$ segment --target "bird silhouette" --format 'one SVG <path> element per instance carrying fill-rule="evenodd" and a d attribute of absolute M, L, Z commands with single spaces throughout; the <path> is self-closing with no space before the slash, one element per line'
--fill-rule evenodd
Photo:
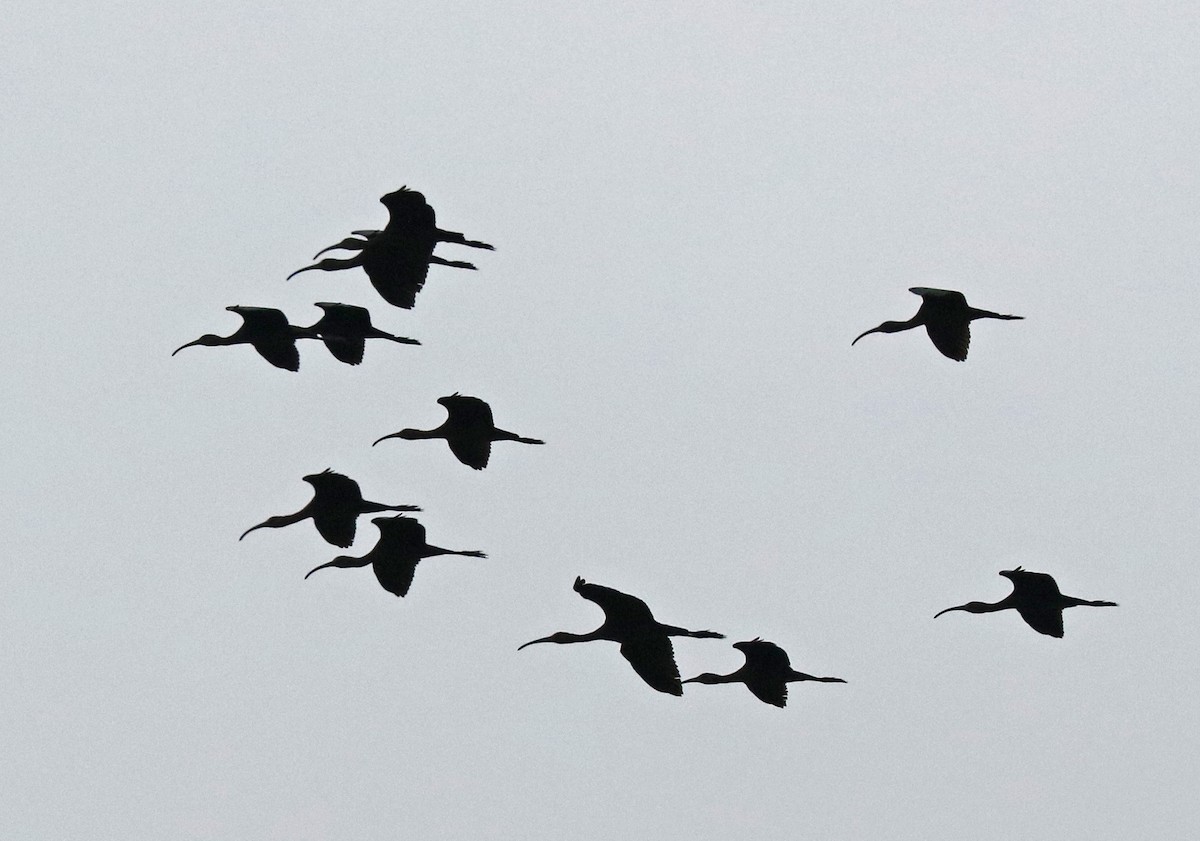
<path fill-rule="evenodd" d="M 377 439 L 373 446 L 387 439 L 398 438 L 412 440 L 444 438 L 459 461 L 478 471 L 488 466 L 492 441 L 515 441 L 520 443 L 540 445 L 546 443 L 540 439 L 526 438 L 498 428 L 494 424 L 491 407 L 480 398 L 455 394 L 437 399 L 447 411 L 449 417 L 438 427 L 431 430 L 404 429 Z"/>
<path fill-rule="evenodd" d="M 291 371 L 298 371 L 300 362 L 295 340 L 299 338 L 318 338 L 311 329 L 290 325 L 282 311 L 272 308 L 240 306 L 235 305 L 224 308 L 241 316 L 244 324 L 228 337 L 207 334 L 176 349 L 173 356 L 186 347 L 197 346 L 223 346 L 249 343 L 260 355 L 274 366 Z"/>
<path fill-rule="evenodd" d="M 750 641 L 734 643 L 733 647 L 740 650 L 746 656 L 744 665 L 731 674 L 721 675 L 707 672 L 681 682 L 685 684 L 694 682 L 704 684 L 743 683 L 761 701 L 782 708 L 787 704 L 787 682 L 809 681 L 846 683 L 843 679 L 831 677 L 817 677 L 793 670 L 787 653 L 776 644 L 756 638 Z"/>
<path fill-rule="evenodd" d="M 352 365 L 359 365 L 363 358 L 366 338 L 380 338 L 403 344 L 420 345 L 420 341 L 391 334 L 377 328 L 371 323 L 369 311 L 363 307 L 341 303 L 317 302 L 315 306 L 324 309 L 324 315 L 308 329 L 319 336 L 333 356 L 340 361 Z"/>
<path fill-rule="evenodd" d="M 472 270 L 476 268 L 472 263 L 447 260 L 433 255 L 434 247 L 442 241 L 493 251 L 493 246 L 483 242 L 466 239 L 463 234 L 437 228 L 435 212 L 421 193 L 402 187 L 396 191 L 383 196 L 380 200 L 389 211 L 389 220 L 384 229 L 354 231 L 355 235 L 319 251 L 315 257 L 332 250 L 359 251 L 356 256 L 345 258 L 328 258 L 293 272 L 288 279 L 308 270 L 332 271 L 362 266 L 376 291 L 391 305 L 408 309 L 414 307 L 416 295 L 424 285 L 430 263 Z"/>
<path fill-rule="evenodd" d="M 399 515 L 394 517 L 380 517 L 371 519 L 380 529 L 380 537 L 374 548 L 361 558 L 340 556 L 329 562 L 316 567 L 306 575 L 306 579 L 318 570 L 332 567 L 343 568 L 355 568 L 371 565 L 380 584 L 384 589 L 399 597 L 406 596 L 411 585 L 417 564 L 424 558 L 450 554 L 481 558 L 487 558 L 486 554 L 477 550 L 459 551 L 427 545 L 425 527 L 415 519 Z"/>
<path fill-rule="evenodd" d="M 262 528 L 281 528 L 311 518 L 323 539 L 332 544 L 344 548 L 349 547 L 354 541 L 357 517 L 361 514 L 374 513 L 385 511 L 421 511 L 420 507 L 413 505 L 388 505 L 365 500 L 356 481 L 342 474 L 327 469 L 321 473 L 304 476 L 303 480 L 312 486 L 315 495 L 301 510 L 289 515 L 274 516 L 248 529 L 240 536 L 239 541 L 253 531 Z"/>
<path fill-rule="evenodd" d="M 957 361 L 963 361 L 967 358 L 970 339 L 969 321 L 982 318 L 1009 320 L 1023 320 L 1022 316 L 1001 314 L 968 306 L 963 294 L 956 291 L 913 286 L 909 291 L 922 297 L 922 304 L 913 318 L 903 322 L 887 321 L 855 338 L 852 345 L 868 334 L 879 332 L 894 333 L 924 325 L 929 336 L 935 346 L 944 356 Z"/>
<path fill-rule="evenodd" d="M 537 643 L 565 644 L 607 640 L 619 643 L 621 653 L 643 680 L 655 690 L 677 696 L 683 692 L 670 638 L 676 636 L 699 638 L 725 638 L 722 634 L 710 631 L 693 631 L 656 622 L 646 603 L 635 597 L 610 588 L 586 582 L 582 577 L 576 577 L 573 589 L 583 597 L 599 605 L 605 614 L 605 620 L 599 628 L 587 634 L 560 632 L 522 644 L 518 650 Z"/>
<path fill-rule="evenodd" d="M 935 618 L 947 612 L 960 610 L 972 613 L 985 613 L 1015 608 L 1026 623 L 1039 633 L 1059 638 L 1064 634 L 1062 613 L 1064 609 L 1076 606 L 1118 606 L 1114 601 L 1091 601 L 1063 595 L 1054 579 L 1049 574 L 1026 571 L 1018 566 L 1015 570 L 1000 571 L 1000 575 L 1009 578 L 1015 588 L 1006 598 L 996 603 L 971 602 L 943 610 L 935 614 Z"/>

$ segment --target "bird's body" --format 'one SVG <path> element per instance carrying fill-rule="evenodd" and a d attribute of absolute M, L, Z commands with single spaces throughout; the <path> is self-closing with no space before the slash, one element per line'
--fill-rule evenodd
<path fill-rule="evenodd" d="M 172 355 L 189 346 L 225 346 L 239 344 L 249 344 L 265 359 L 276 367 L 297 372 L 300 363 L 295 341 L 299 338 L 317 338 L 311 329 L 290 325 L 284 313 L 274 308 L 239 306 L 226 306 L 227 311 L 236 312 L 243 320 L 243 324 L 230 336 L 223 337 L 212 334 L 207 334 L 176 349 Z"/>
<path fill-rule="evenodd" d="M 303 480 L 312 486 L 314 493 L 312 500 L 300 510 L 290 515 L 275 516 L 246 530 L 239 539 L 260 528 L 281 528 L 311 517 L 322 538 L 333 545 L 345 548 L 352 544 L 355 536 L 357 518 L 360 514 L 375 513 L 385 511 L 421 511 L 416 505 L 388 505 L 364 500 L 357 481 L 328 469 L 321 473 L 304 476 Z"/>
<path fill-rule="evenodd" d="M 372 520 L 380 529 L 380 537 L 376 545 L 362 558 L 340 556 L 311 570 L 305 577 L 306 579 L 318 570 L 331 567 L 344 568 L 355 568 L 371 565 L 382 588 L 401 598 L 409 592 L 417 564 L 424 558 L 450 554 L 481 558 L 487 558 L 486 554 L 477 550 L 461 551 L 445 549 L 427 544 L 425 527 L 415 519 L 400 515 L 393 517 L 379 517 Z"/>
<path fill-rule="evenodd" d="M 355 256 L 346 258 L 328 258 L 293 272 L 288 279 L 308 270 L 332 271 L 361 266 L 376 290 L 388 303 L 401 308 L 413 308 L 417 294 L 424 285 L 430 263 L 473 270 L 474 264 L 458 261 L 449 261 L 433 255 L 437 243 L 449 242 L 487 250 L 495 250 L 490 244 L 466 239 L 461 233 L 442 230 L 436 226 L 436 213 L 421 193 L 402 187 L 380 199 L 389 212 L 389 223 L 381 230 L 362 230 L 317 253 L 317 257 L 331 250 L 347 250 L 360 252 Z"/>
<path fill-rule="evenodd" d="M 670 640 L 671 635 L 701 638 L 723 638 L 722 634 L 709 631 L 693 631 L 657 622 L 644 601 L 611 588 L 589 583 L 577 576 L 573 589 L 583 597 L 599 605 L 605 614 L 605 622 L 593 632 L 583 635 L 560 632 L 526 643 L 517 650 L 538 643 L 566 644 L 599 640 L 619 642 L 622 655 L 646 683 L 658 691 L 677 696 L 682 695 L 682 687 Z"/>
<path fill-rule="evenodd" d="M 1001 571 L 1000 575 L 1009 578 L 1013 585 L 1013 591 L 1004 599 L 996 603 L 971 602 L 940 611 L 935 617 L 947 612 L 959 610 L 972 613 L 984 613 L 1015 609 L 1030 627 L 1042 634 L 1060 638 L 1064 635 L 1062 611 L 1073 606 L 1118 606 L 1114 602 L 1085 600 L 1063 595 L 1054 579 L 1049 574 L 1026 571 L 1019 567 L 1013 570 Z"/>
<path fill-rule="evenodd" d="M 743 683 L 761 701 L 779 707 L 785 707 L 787 699 L 787 683 L 799 681 L 835 682 L 846 683 L 840 678 L 812 676 L 792 669 L 788 656 L 784 650 L 773 643 L 757 639 L 732 644 L 744 654 L 746 662 L 741 668 L 728 675 L 706 673 L 681 682 L 686 683 L 694 682 L 704 684 Z"/>
<path fill-rule="evenodd" d="M 969 351 L 970 335 L 969 323 L 973 320 L 984 318 L 1008 320 L 1023 320 L 1022 316 L 1006 315 L 971 307 L 961 292 L 923 287 L 912 287 L 909 291 L 922 297 L 922 304 L 913 318 L 904 322 L 888 321 L 859 335 L 852 344 L 869 334 L 878 332 L 893 333 L 924 326 L 928 335 L 936 347 L 944 356 L 957 361 L 965 360 Z"/>
<path fill-rule="evenodd" d="M 443 425 L 431 430 L 404 429 L 377 439 L 374 444 L 392 438 L 413 440 L 443 438 L 459 461 L 477 470 L 485 468 L 489 461 L 492 441 L 513 441 L 529 444 L 545 444 L 542 440 L 522 437 L 495 426 L 490 406 L 480 398 L 456 394 L 440 398 L 437 402 L 447 410 L 448 416 Z"/>
<path fill-rule="evenodd" d="M 314 305 L 323 308 L 324 316 L 307 329 L 318 335 L 333 356 L 340 361 L 352 365 L 359 365 L 363 359 L 366 338 L 386 339 L 397 343 L 419 345 L 417 340 L 394 335 L 378 329 L 371 323 L 369 310 L 362 307 L 341 303 L 319 302 Z"/>

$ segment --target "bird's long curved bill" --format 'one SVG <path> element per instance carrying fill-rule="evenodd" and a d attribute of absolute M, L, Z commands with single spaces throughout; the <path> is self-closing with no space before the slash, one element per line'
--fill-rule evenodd
<path fill-rule="evenodd" d="M 319 570 L 338 566 L 337 562 L 336 561 L 331 561 L 316 567 L 311 570 L 305 575 L 305 580 L 309 577 L 314 573 Z"/>
<path fill-rule="evenodd" d="M 266 524 L 265 522 L 253 526 L 249 528 L 239 537 L 239 541 L 253 531 L 264 527 Z"/>
<path fill-rule="evenodd" d="M 373 442 L 372 446 L 374 446 L 381 442 L 392 438 L 396 438 L 401 436 L 401 432 L 396 432 L 384 436 L 380 438 Z"/>
<path fill-rule="evenodd" d="M 539 643 L 546 643 L 551 641 L 551 637 L 544 637 L 546 638 L 541 638 L 530 641 L 518 647 L 518 651 L 519 651 L 531 645 Z"/>
<path fill-rule="evenodd" d="M 934 617 L 935 618 L 939 617 L 945 613 L 960 610 L 964 610 L 965 606 L 956 606 L 950 607 L 938 612 Z"/>
<path fill-rule="evenodd" d="M 171 355 L 173 356 L 186 347 L 195 346 L 200 344 L 200 340 L 198 339 L 191 342 L 185 344 L 173 351 Z"/>
<path fill-rule="evenodd" d="M 851 342 L 852 346 L 858 342 L 859 340 L 867 335 L 877 332 L 881 332 L 879 326 L 868 330 L 864 332 L 857 337 Z"/>

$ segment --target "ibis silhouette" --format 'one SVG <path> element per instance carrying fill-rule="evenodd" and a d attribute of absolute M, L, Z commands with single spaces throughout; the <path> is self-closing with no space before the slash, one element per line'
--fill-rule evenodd
<path fill-rule="evenodd" d="M 1012 609 L 1017 610 L 1022 619 L 1037 632 L 1057 638 L 1063 637 L 1063 609 L 1076 606 L 1118 606 L 1114 601 L 1091 601 L 1063 595 L 1054 579 L 1049 574 L 1026 571 L 1018 567 L 1013 570 L 1002 571 L 998 573 L 1012 581 L 1013 590 L 1007 597 L 996 603 L 971 602 L 942 610 L 934 618 L 951 611 L 963 611 L 971 613 L 986 613 Z"/>
<path fill-rule="evenodd" d="M 378 329 L 371 323 L 369 311 L 363 307 L 341 303 L 318 302 L 314 305 L 324 310 L 323 316 L 307 329 L 318 335 L 333 356 L 340 361 L 352 365 L 359 365 L 364 357 L 365 340 L 369 338 L 384 339 L 403 344 L 420 345 L 418 340 L 397 336 Z"/>
<path fill-rule="evenodd" d="M 676 636 L 699 638 L 725 638 L 722 634 L 711 631 L 692 631 L 679 627 L 662 624 L 655 620 L 647 605 L 642 600 L 614 589 L 586 582 L 582 577 L 576 577 L 573 589 L 586 599 L 600 606 L 606 616 L 603 623 L 597 630 L 584 634 L 560 632 L 522 644 L 518 650 L 537 643 L 567 644 L 606 640 L 619 643 L 621 654 L 645 682 L 657 691 L 677 696 L 683 692 L 670 638 Z"/>
<path fill-rule="evenodd" d="M 962 361 L 967 358 L 970 340 L 970 321 L 985 318 L 1008 320 L 1023 320 L 1022 316 L 1001 314 L 969 306 L 963 294 L 956 291 L 913 286 L 909 291 L 922 297 L 922 303 L 915 316 L 907 321 L 887 321 L 855 338 L 852 345 L 865 336 L 874 333 L 893 333 L 908 330 L 923 325 L 936 348 L 945 356 L 956 361 Z"/>
<path fill-rule="evenodd" d="M 495 426 L 490 406 L 479 398 L 456 394 L 437 399 L 447 411 L 448 417 L 439 427 L 430 430 L 404 429 L 377 439 L 372 446 L 392 438 L 400 438 L 409 440 L 430 439 L 445 439 L 453 453 L 460 462 L 477 470 L 485 468 L 489 461 L 492 441 L 514 441 L 522 443 L 540 445 L 546 443 L 542 440 L 523 437 Z"/>
<path fill-rule="evenodd" d="M 831 683 L 846 683 L 843 679 L 831 677 L 817 677 L 796 671 L 792 668 L 787 653 L 775 643 L 757 639 L 735 643 L 733 647 L 741 651 L 745 657 L 744 665 L 731 674 L 723 675 L 707 673 L 682 681 L 682 683 L 720 684 L 729 683 L 743 683 L 760 701 L 783 708 L 787 701 L 787 682 L 812 681 Z"/>
<path fill-rule="evenodd" d="M 371 565 L 382 588 L 399 597 L 405 596 L 409 591 L 417 565 L 422 559 L 440 555 L 459 555 L 486 559 L 486 554 L 477 550 L 459 551 L 427 545 L 425 527 L 413 518 L 398 515 L 394 517 L 378 517 L 371 520 L 379 527 L 380 537 L 375 546 L 363 557 L 340 556 L 329 562 L 316 567 L 306 575 L 306 579 L 318 570 L 332 567 L 341 568 L 356 568 Z"/>
<path fill-rule="evenodd" d="M 241 316 L 243 323 L 233 334 L 223 337 L 208 333 L 176 349 L 172 356 L 185 348 L 193 346 L 224 346 L 240 344 L 249 344 L 265 359 L 274 366 L 291 371 L 298 371 L 300 362 L 295 342 L 299 338 L 316 338 L 317 334 L 306 328 L 290 325 L 282 311 L 272 308 L 241 306 L 235 305 L 224 308 Z"/>
<path fill-rule="evenodd" d="M 389 304 L 410 310 L 415 304 L 416 295 L 424 285 L 430 264 L 474 270 L 476 266 L 466 262 L 446 260 L 433 255 L 434 247 L 441 241 L 494 251 L 494 246 L 483 242 L 466 239 L 463 234 L 437 228 L 435 212 L 421 193 L 402 187 L 396 191 L 383 196 L 380 201 L 389 211 L 389 223 L 381 230 L 361 230 L 333 245 L 321 250 L 315 257 L 332 250 L 358 251 L 357 255 L 345 258 L 327 258 L 293 272 L 288 279 L 310 270 L 332 271 L 362 266 L 376 290 Z"/>
<path fill-rule="evenodd" d="M 365 500 L 356 481 L 342 474 L 327 469 L 321 473 L 306 475 L 302 479 L 313 487 L 314 495 L 308 504 L 294 514 L 274 516 L 248 529 L 240 536 L 239 541 L 253 531 L 262 528 L 281 528 L 311 518 L 321 537 L 329 543 L 342 548 L 349 547 L 354 541 L 357 517 L 361 514 L 374 513 L 385 511 L 421 511 L 420 507 L 413 505 L 389 505 Z"/>

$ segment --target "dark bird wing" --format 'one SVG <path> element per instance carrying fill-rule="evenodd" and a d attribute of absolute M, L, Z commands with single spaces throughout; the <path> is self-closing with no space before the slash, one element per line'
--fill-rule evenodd
<path fill-rule="evenodd" d="M 624 641 L 620 647 L 621 653 L 643 680 L 655 690 L 677 696 L 682 695 L 681 681 L 669 637 L 653 630 L 648 630 Z"/>
<path fill-rule="evenodd" d="M 489 461 L 492 442 L 492 434 L 495 430 L 492 411 L 487 403 L 479 398 L 461 395 L 453 395 L 439 400 L 450 414 L 450 421 L 453 431 L 446 439 L 455 456 L 463 463 L 477 470 L 485 469 Z"/>
<path fill-rule="evenodd" d="M 735 644 L 746 656 L 746 686 L 760 701 L 779 707 L 785 707 L 788 694 L 785 676 L 791 672 L 790 660 L 785 651 L 774 643 L 756 639 L 756 640 Z"/>
<path fill-rule="evenodd" d="M 416 241 L 401 234 L 385 231 L 371 241 L 363 253 L 363 267 L 376 291 L 391 305 L 407 309 L 413 308 L 416 296 L 423 287 L 427 277 L 433 247 L 426 248 Z"/>
<path fill-rule="evenodd" d="M 426 532 L 424 526 L 412 518 L 398 516 L 389 518 L 380 518 L 375 520 L 381 531 L 380 541 L 373 553 L 373 568 L 379 582 L 384 589 L 400 597 L 405 596 L 410 588 L 417 565 L 421 559 L 421 551 L 426 545 Z"/>
<path fill-rule="evenodd" d="M 1017 597 L 1017 604 L 1016 608 L 1024 621 L 1037 632 L 1062 639 L 1064 633 L 1062 611 L 1062 596 L 1056 581 L 1049 574 L 1020 570 L 1009 572 L 1008 576 L 1014 585 L 1014 592 Z"/>
<path fill-rule="evenodd" d="M 970 340 L 969 320 L 964 319 L 932 317 L 926 321 L 926 330 L 929 337 L 937 349 L 945 356 L 956 361 L 963 361 L 967 358 Z"/>
<path fill-rule="evenodd" d="M 314 327 L 320 334 L 325 346 L 336 359 L 344 363 L 354 365 L 360 364 L 363 358 L 365 347 L 365 337 L 371 328 L 369 313 L 365 308 L 337 303 L 316 303 L 326 312 Z"/>
<path fill-rule="evenodd" d="M 645 602 L 638 598 L 608 587 L 587 582 L 577 577 L 574 588 L 582 597 L 598 605 L 604 611 L 607 621 L 616 629 L 637 631 L 658 626 Z"/>
<path fill-rule="evenodd" d="M 354 541 L 356 530 L 356 520 L 363 500 L 358 483 L 347 476 L 329 470 L 305 478 L 314 489 L 316 497 L 313 516 L 314 524 L 323 539 L 332 544 L 344 548 L 349 547 Z"/>
<path fill-rule="evenodd" d="M 277 309 L 258 307 L 232 306 L 226 308 L 238 314 L 243 318 L 244 324 L 241 330 L 246 331 L 247 340 L 263 358 L 276 367 L 292 371 L 298 371 L 300 361 L 292 331 L 284 313 Z"/>

